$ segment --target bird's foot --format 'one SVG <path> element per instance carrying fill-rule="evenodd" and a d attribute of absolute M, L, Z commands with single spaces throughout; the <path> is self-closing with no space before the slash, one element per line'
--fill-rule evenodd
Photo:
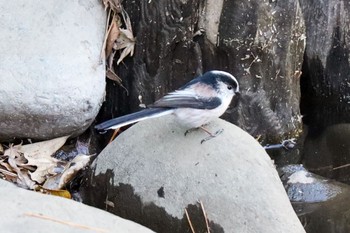
<path fill-rule="evenodd" d="M 207 133 L 209 134 L 209 136 L 201 140 L 201 144 L 202 144 L 207 141 L 217 136 L 223 132 L 224 130 L 225 129 L 221 129 L 215 132 L 214 134 L 209 131 L 205 128 L 203 127 L 198 127 Z"/>
<path fill-rule="evenodd" d="M 187 136 L 187 134 L 196 130 L 200 129 L 207 133 L 209 136 L 201 140 L 201 144 L 217 136 L 223 132 L 224 130 L 225 129 L 221 129 L 217 131 L 214 133 L 211 132 L 207 129 L 202 126 L 200 127 L 186 130 L 186 133 L 185 131 L 184 136 Z"/>

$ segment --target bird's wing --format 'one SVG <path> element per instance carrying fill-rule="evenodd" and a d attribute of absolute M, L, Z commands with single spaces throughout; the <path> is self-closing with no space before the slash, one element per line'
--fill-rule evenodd
<path fill-rule="evenodd" d="M 196 92 L 185 89 L 181 90 L 179 90 L 170 93 L 165 96 L 157 101 L 152 105 L 148 106 L 151 108 L 185 108 L 206 109 L 213 109 L 217 107 L 221 104 L 221 100 L 217 97 L 209 96 L 205 96 L 197 94 Z"/>

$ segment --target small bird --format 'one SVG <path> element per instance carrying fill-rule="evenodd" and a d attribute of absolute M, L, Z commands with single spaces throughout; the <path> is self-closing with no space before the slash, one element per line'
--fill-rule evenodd
<path fill-rule="evenodd" d="M 234 96 L 239 94 L 239 84 L 235 77 L 229 73 L 222 71 L 212 70 L 214 71 L 209 71 L 189 82 L 177 90 L 169 93 L 143 110 L 130 114 L 112 119 L 95 126 L 97 130 L 101 130 L 115 129 L 147 119 L 154 118 L 166 115 L 173 114 L 178 123 L 190 130 L 197 128 L 201 128 L 212 137 L 216 137 L 202 126 L 219 117 L 226 111 Z M 219 132 L 214 133 L 218 134 Z"/>

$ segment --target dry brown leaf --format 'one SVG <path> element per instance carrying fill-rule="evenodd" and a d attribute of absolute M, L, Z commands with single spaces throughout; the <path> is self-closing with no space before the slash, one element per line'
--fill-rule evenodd
<path fill-rule="evenodd" d="M 117 62 L 117 65 L 121 64 L 119 63 L 122 62 L 123 59 L 130 54 L 130 56 L 133 56 L 134 48 L 134 43 L 129 43 L 127 47 L 124 49 L 119 58 Z"/>
<path fill-rule="evenodd" d="M 60 189 L 64 188 L 67 183 L 73 179 L 78 172 L 87 166 L 90 161 L 91 156 L 87 155 L 77 155 L 67 166 L 61 177 L 58 187 Z"/>
<path fill-rule="evenodd" d="M 77 172 L 86 167 L 90 160 L 91 156 L 89 155 L 77 155 L 73 160 L 66 164 L 66 165 L 63 172 L 54 176 L 49 177 L 45 182 L 43 185 L 43 188 L 52 190 L 56 190 L 64 188 L 68 182 L 69 182 L 74 178 L 77 173 Z"/>
<path fill-rule="evenodd" d="M 17 178 L 16 183 L 21 187 L 31 189 L 35 189 L 36 185 L 37 186 L 35 182 L 31 180 L 27 172 L 23 172 L 17 165 L 16 160 L 16 158 L 22 156 L 16 148 L 12 146 L 10 146 L 10 148 L 4 152 L 5 153 L 3 154 L 8 156 L 8 162 L 9 164 L 16 173 L 17 174 Z"/>
<path fill-rule="evenodd" d="M 125 10 L 122 10 L 122 14 L 124 22 L 126 26 L 126 29 L 120 29 L 120 32 L 114 48 L 117 50 L 124 49 L 117 62 L 117 65 L 127 56 L 130 54 L 131 57 L 134 53 L 134 49 L 136 40 L 133 34 L 130 18 Z"/>
<path fill-rule="evenodd" d="M 0 173 L 6 176 L 8 176 L 12 177 L 17 178 L 17 174 L 13 172 L 11 172 L 5 169 L 0 168 Z"/>
<path fill-rule="evenodd" d="M 8 171 L 13 172 L 14 170 L 8 163 L 8 162 L 3 161 L 5 160 L 0 160 L 0 165 Z"/>
<path fill-rule="evenodd" d="M 36 191 L 41 192 L 45 194 L 49 194 L 51 195 L 63 197 L 69 199 L 71 199 L 72 198 L 70 192 L 67 190 L 58 190 L 48 189 L 41 186 L 39 186 L 36 190 Z"/>
<path fill-rule="evenodd" d="M 58 189 L 58 185 L 61 177 L 62 175 L 62 173 L 58 173 L 60 174 L 57 174 L 53 176 L 51 176 L 47 178 L 42 186 L 43 188 L 52 190 L 56 190 Z"/>
<path fill-rule="evenodd" d="M 122 80 L 112 69 L 108 68 L 106 72 L 106 77 L 114 81 L 116 81 L 126 92 L 128 96 L 128 91 L 124 85 L 123 87 Z"/>
<path fill-rule="evenodd" d="M 69 136 L 62 137 L 46 141 L 25 145 L 18 145 L 13 147 L 19 152 L 23 153 L 24 157 L 28 160 L 27 165 L 35 166 L 36 170 L 30 173 L 31 179 L 39 183 L 39 184 L 43 183 L 48 175 L 53 175 L 57 173 L 55 170 L 59 167 L 59 163 L 60 161 L 50 156 L 64 145 Z"/>
<path fill-rule="evenodd" d="M 110 69 L 109 68 L 106 72 L 107 79 L 108 78 L 114 81 L 115 81 L 119 84 L 123 83 L 122 82 L 121 78 Z"/>
<path fill-rule="evenodd" d="M 120 3 L 120 0 L 103 0 L 103 3 L 105 7 L 105 11 L 109 6 L 115 13 L 120 13 L 122 9 L 122 7 Z"/>
<path fill-rule="evenodd" d="M 120 32 L 119 28 L 120 26 L 117 19 L 116 20 L 116 16 L 115 16 L 112 21 L 112 22 L 108 31 L 108 34 L 106 44 L 106 56 L 107 58 L 111 55 L 113 47 L 116 41 L 119 36 Z"/>

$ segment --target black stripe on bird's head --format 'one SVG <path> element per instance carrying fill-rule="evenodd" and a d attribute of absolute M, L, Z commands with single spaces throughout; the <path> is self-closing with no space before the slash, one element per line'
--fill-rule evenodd
<path fill-rule="evenodd" d="M 204 74 L 208 74 L 212 76 L 215 76 L 216 82 L 217 83 L 220 81 L 226 84 L 228 89 L 232 89 L 235 93 L 239 93 L 239 86 L 238 82 L 234 76 L 227 72 L 223 71 L 214 70 L 206 73 Z"/>
<path fill-rule="evenodd" d="M 219 87 L 219 82 L 222 82 L 226 84 L 228 89 L 233 89 L 233 90 L 235 94 L 239 94 L 239 86 L 238 82 L 234 76 L 227 72 L 223 71 L 216 70 L 212 70 L 207 72 L 200 76 L 199 76 L 188 83 L 184 86 L 179 89 L 181 90 L 185 89 L 195 84 L 201 83 L 212 87 L 216 91 Z"/>

